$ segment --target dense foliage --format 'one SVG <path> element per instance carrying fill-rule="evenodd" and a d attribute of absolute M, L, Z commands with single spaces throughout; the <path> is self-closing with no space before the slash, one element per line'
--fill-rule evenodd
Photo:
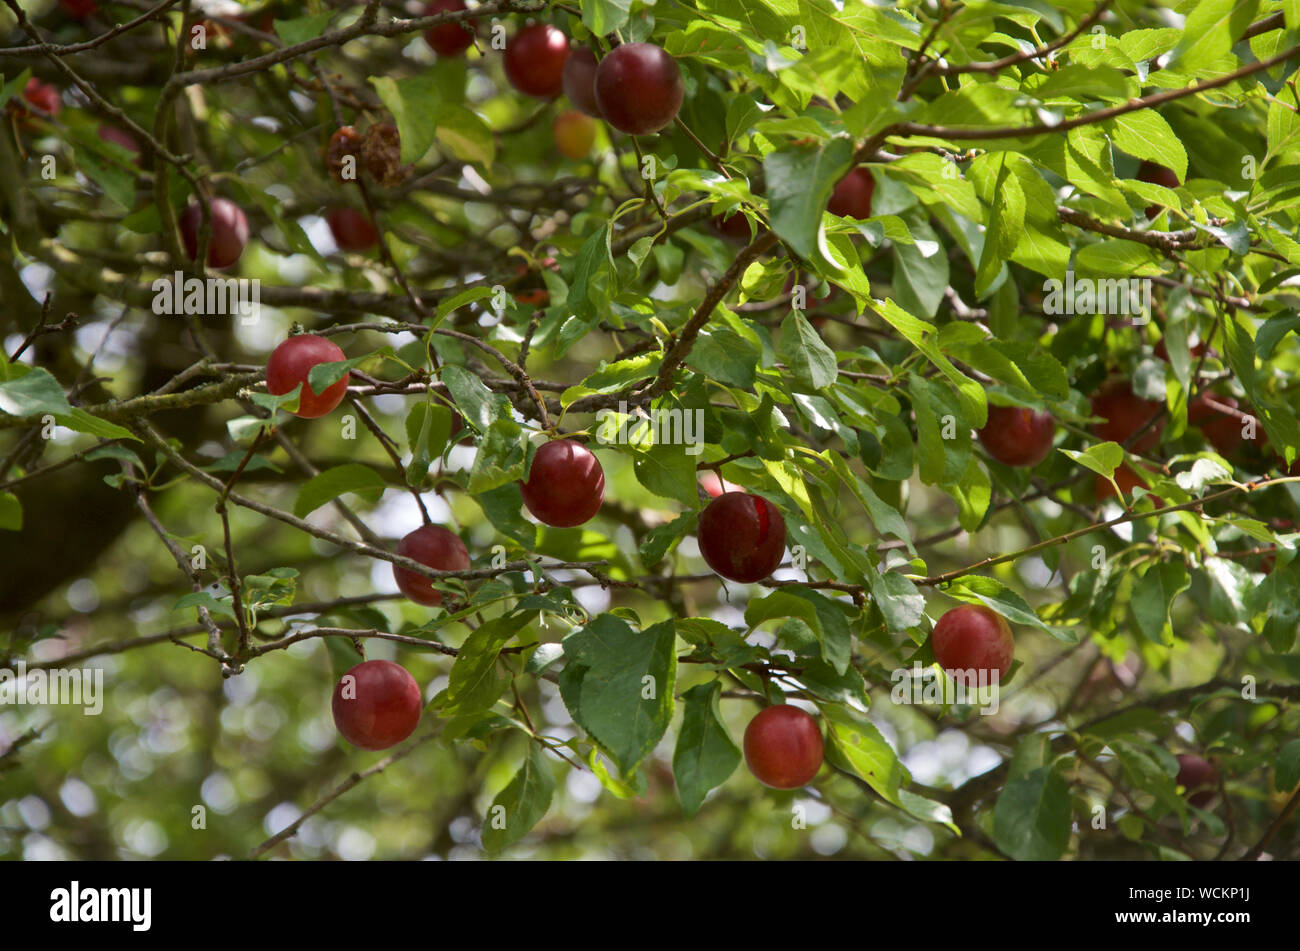
<path fill-rule="evenodd" d="M 1297 858 L 1300 700 L 1298 519 L 1300 199 L 1300 4 L 1290 0 L 988 2 L 827 0 L 515 0 L 351 3 L 5 2 L 0 19 L 0 699 L 0 854 L 9 857 L 538 857 Z M 102 710 L 13 699 L 58 671 L 102 672 Z M 396 661 L 364 670 L 393 700 L 355 712 L 340 679 L 364 659 Z M 1000 671 L 993 701 L 944 694 L 962 679 L 939 669 Z M 259 295 L 250 311 L 213 304 L 213 288 Z"/>

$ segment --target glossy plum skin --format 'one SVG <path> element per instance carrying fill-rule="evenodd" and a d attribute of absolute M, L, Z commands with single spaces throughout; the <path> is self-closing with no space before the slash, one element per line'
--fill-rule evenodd
<path fill-rule="evenodd" d="M 832 214 L 845 217 L 851 217 L 862 220 L 870 218 L 875 185 L 874 180 L 869 170 L 864 167 L 858 167 L 853 169 L 838 182 L 828 202 L 827 210 Z"/>
<path fill-rule="evenodd" d="M 633 135 L 644 135 L 657 132 L 673 122 L 682 104 L 685 88 L 680 69 L 675 59 L 661 48 L 649 43 L 628 43 L 615 48 L 600 61 L 595 78 L 596 101 L 604 119 L 622 132 Z"/>
<path fill-rule="evenodd" d="M 1116 381 L 1104 387 L 1093 396 L 1091 403 L 1092 415 L 1104 418 L 1106 422 L 1094 425 L 1093 431 L 1099 438 L 1123 445 L 1132 436 L 1144 427 L 1148 420 L 1163 409 L 1162 405 L 1156 402 L 1139 398 L 1133 392 L 1130 384 L 1125 381 Z M 1165 423 L 1161 420 L 1150 427 L 1128 448 L 1141 452 L 1151 449 L 1159 442 Z"/>
<path fill-rule="evenodd" d="M 1167 167 L 1148 161 L 1143 161 L 1139 166 L 1137 177 L 1139 181 L 1158 185 L 1171 189 L 1179 188 L 1181 184 L 1174 172 Z M 1152 204 L 1145 209 L 1145 215 L 1149 221 L 1158 216 L 1161 210 L 1161 206 Z"/>
<path fill-rule="evenodd" d="M 362 749 L 374 751 L 390 748 L 410 736 L 418 724 L 423 706 L 421 691 L 411 674 L 399 665 L 385 660 L 370 660 L 352 667 L 336 685 L 332 698 L 333 719 L 341 735 L 351 744 Z"/>
<path fill-rule="evenodd" d="M 308 382 L 309 371 L 319 363 L 336 362 L 346 359 L 344 352 L 330 340 L 310 334 L 300 334 L 286 339 L 275 348 L 268 361 L 266 375 L 268 392 L 275 396 L 290 392 L 301 383 L 299 407 L 295 414 L 302 418 L 317 418 L 331 412 L 345 397 L 350 374 L 345 373 L 343 377 L 320 394 L 315 393 Z"/>
<path fill-rule="evenodd" d="M 589 521 L 599 510 L 604 498 L 605 480 L 603 470 L 596 456 L 583 445 L 571 440 L 563 439 L 549 442 L 541 446 L 534 457 L 527 481 L 521 483 L 521 492 L 528 511 L 542 523 L 556 527 L 574 527 Z"/>
<path fill-rule="evenodd" d="M 559 95 L 563 87 L 563 69 L 569 53 L 568 38 L 562 31 L 548 24 L 534 24 L 521 29 L 507 44 L 503 59 L 507 78 L 515 89 L 527 95 L 541 99 L 551 99 Z"/>
<path fill-rule="evenodd" d="M 464 52 L 473 43 L 477 21 L 472 18 L 452 23 L 446 23 L 430 28 L 424 32 L 424 37 L 429 46 L 441 56 L 454 56 Z M 424 7 L 424 15 L 429 16 L 445 12 L 467 10 L 464 0 L 432 0 Z"/>
<path fill-rule="evenodd" d="M 1214 766 L 1202 757 L 1192 754 L 1181 754 L 1176 757 L 1180 766 L 1175 783 L 1190 793 L 1188 800 L 1190 804 L 1203 809 L 1213 798 L 1217 791 L 1218 781 L 1218 773 Z"/>
<path fill-rule="evenodd" d="M 784 519 L 777 507 L 766 498 L 741 491 L 730 491 L 722 494 L 711 501 L 700 516 L 698 538 L 701 554 L 712 569 L 724 578 L 741 583 L 754 583 L 767 577 L 779 566 L 785 550 L 786 530 Z"/>
<path fill-rule="evenodd" d="M 988 409 L 988 419 L 985 427 L 977 431 L 979 441 L 994 459 L 1006 465 L 1016 467 L 1033 467 L 1042 462 L 1051 452 L 1055 430 L 1055 419 L 1050 413 L 1021 407 L 1006 407 L 990 405 Z"/>
<path fill-rule="evenodd" d="M 210 202 L 212 221 L 206 266 L 218 270 L 229 268 L 238 261 L 249 240 L 249 227 L 245 214 L 237 204 L 225 198 L 213 198 Z M 197 258 L 200 232 L 203 218 L 201 205 L 196 201 L 190 204 L 180 216 L 179 225 L 185 251 L 192 261 Z"/>
<path fill-rule="evenodd" d="M 824 741 L 816 719 L 800 708 L 782 704 L 768 707 L 758 713 L 747 726 L 743 740 L 743 747 L 746 763 L 751 772 L 762 784 L 774 789 L 794 789 L 804 786 L 815 777 L 822 764 L 824 756 Z"/>
<path fill-rule="evenodd" d="M 325 217 L 336 243 L 341 250 L 351 252 L 363 252 L 375 246 L 379 238 L 378 231 L 368 216 L 349 206 L 339 206 L 329 211 Z"/>
<path fill-rule="evenodd" d="M 572 47 L 562 70 L 562 86 L 564 93 L 576 109 L 593 118 L 603 118 L 596 100 L 595 79 L 598 63 L 595 53 L 587 46 Z"/>
<path fill-rule="evenodd" d="M 561 112 L 555 119 L 553 125 L 553 134 L 556 146 L 559 152 L 570 159 L 579 160 L 586 158 L 590 153 L 595 140 L 596 128 L 595 120 L 576 110 Z"/>
<path fill-rule="evenodd" d="M 998 682 L 1005 676 L 1011 665 L 1014 653 L 1014 641 L 1009 625 L 1003 617 L 986 606 L 966 604 L 949 610 L 937 622 L 931 636 L 931 645 L 937 663 L 957 681 L 972 686 L 977 685 L 982 671 L 988 671 L 987 682 Z"/>
<path fill-rule="evenodd" d="M 463 570 L 470 567 L 470 559 L 464 543 L 456 534 L 441 526 L 424 525 L 402 537 L 394 552 L 437 570 Z M 440 604 L 443 599 L 442 593 L 433 588 L 432 580 L 410 569 L 393 565 L 394 576 L 399 589 L 405 596 L 421 605 L 432 606 Z"/>

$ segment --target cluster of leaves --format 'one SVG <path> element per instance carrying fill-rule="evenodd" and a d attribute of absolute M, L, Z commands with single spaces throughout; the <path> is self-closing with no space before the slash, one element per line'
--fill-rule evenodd
<path fill-rule="evenodd" d="M 140 425 L 164 409 L 208 405 L 224 428 L 220 457 L 195 468 L 239 483 L 234 508 L 266 480 L 264 511 L 232 514 L 233 551 L 260 567 L 242 577 L 217 554 L 198 589 L 165 606 L 222 618 L 220 649 L 245 661 L 244 629 L 274 648 L 302 585 L 327 600 L 368 593 L 336 586 L 338 566 L 311 564 L 302 538 L 262 550 L 262 532 L 325 524 L 325 506 L 368 517 L 396 494 L 437 492 L 471 537 L 475 570 L 524 561 L 489 578 L 441 579 L 446 610 L 342 604 L 302 613 L 353 625 L 355 637 L 325 637 L 336 676 L 353 663 L 368 631 L 403 636 L 402 653 L 446 681 L 430 702 L 443 742 L 484 752 L 494 775 L 463 780 L 481 836 L 494 852 L 520 841 L 553 807 L 556 759 L 595 776 L 616 801 L 654 797 L 658 750 L 680 712 L 670 770 L 682 811 L 694 817 L 738 767 L 734 709 L 799 697 L 820 710 L 830 765 L 815 794 L 856 822 L 882 815 L 940 838 L 946 856 L 972 848 L 1017 858 L 1211 853 L 1270 826 L 1269 796 L 1295 786 L 1297 567 L 1290 547 L 1298 500 L 1288 482 L 1262 489 L 1299 451 L 1295 295 L 1300 108 L 1291 75 L 1300 35 L 1293 4 L 1185 2 L 1181 30 L 1165 25 L 1155 4 L 954 5 L 722 0 L 646 4 L 596 0 L 544 12 L 576 41 L 651 40 L 678 58 L 688 85 L 681 126 L 635 143 L 615 136 L 589 161 L 558 160 L 530 129 L 553 107 L 526 106 L 504 85 L 494 49 L 462 59 L 392 62 L 397 39 L 361 30 L 348 46 L 305 47 L 364 21 L 360 9 L 276 20 L 274 44 L 238 33 L 208 54 L 202 108 L 186 102 L 187 131 L 213 182 L 260 223 L 241 273 L 264 278 L 263 301 L 346 344 L 350 360 L 314 370 L 313 390 L 359 369 L 378 430 L 405 433 L 399 465 L 376 439 L 355 448 L 319 423 L 286 431 L 316 463 L 309 471 L 259 432 L 286 400 L 216 382 L 175 394 L 133 391 L 124 373 L 98 403 L 72 399 L 56 365 L 0 361 L 0 420 L 15 431 L 44 417 L 97 440 L 81 458 L 119 463 L 112 486 L 159 497 L 175 536 L 214 550 L 213 488 L 182 468 L 201 446 Z M 164 216 L 128 162 L 94 137 L 90 107 L 36 142 L 67 165 L 29 199 L 59 224 L 52 243 L 14 216 L 17 247 L 53 271 L 60 291 L 147 312 L 155 261 Z M 927 641 L 946 598 L 993 607 L 1018 630 L 1004 729 L 990 727 L 968 707 L 909 708 L 887 703 L 894 670 L 934 660 Z M 702 419 L 702 454 L 645 437 L 594 443 L 610 479 L 605 511 L 583 529 L 548 529 L 523 517 L 519 489 L 536 432 L 608 433 L 648 412 Z M 387 247 L 378 261 L 321 254 L 303 220 L 341 197 L 319 160 L 322 134 L 355 115 L 394 120 L 412 178 L 372 192 Z M 779 506 L 804 572 L 738 596 L 700 569 L 690 542 L 701 507 L 698 473 L 708 467 Z M 1057 453 L 1031 471 L 999 465 L 973 439 L 993 404 L 1049 409 L 1065 431 Z M 1089 396 L 1116 374 L 1167 409 L 1160 447 L 1142 453 L 1091 436 Z M 1046 312 L 1046 284 L 1076 279 L 1152 281 L 1152 320 Z M 920 784 L 903 761 L 942 729 L 958 729 L 999 751 L 1001 765 L 975 780 Z M 1187 410 L 1210 387 L 1253 408 L 1271 447 L 1228 460 L 1206 446 Z M 1236 823 L 1188 806 L 1173 787 L 1179 748 L 1213 752 L 1230 778 Z M 1100 506 L 1092 481 L 1136 460 L 1152 464 L 1151 486 L 1122 511 Z M 876 181 L 871 219 L 826 215 L 835 182 L 864 162 Z M 144 128 L 153 130 L 158 91 L 125 82 L 120 104 Z M 155 157 L 153 194 L 183 205 L 191 186 Z M 214 354 L 188 343 L 204 366 L 266 349 L 231 333 Z M 22 528 L 21 492 L 0 486 L 0 528 Z M 737 245 L 709 225 L 722 214 L 744 215 L 752 239 Z M 530 713 L 553 689 L 579 733 Z M 1140 160 L 1169 167 L 1183 184 L 1174 190 L 1137 179 Z M 118 254 L 95 251 L 102 210 L 112 214 Z M 457 455 L 452 406 L 473 434 L 473 457 Z M 1141 682 L 1118 708 L 1112 691 L 1131 665 Z M 1117 828 L 1077 834 L 1101 804 Z M 267 651 L 242 673 L 300 657 Z M 495 290 L 545 290 L 542 306 Z M 547 569 L 545 559 L 593 564 L 592 571 Z M 1243 701 L 1238 677 L 1269 681 Z M 1207 847 L 1182 842 L 1196 820 Z"/>

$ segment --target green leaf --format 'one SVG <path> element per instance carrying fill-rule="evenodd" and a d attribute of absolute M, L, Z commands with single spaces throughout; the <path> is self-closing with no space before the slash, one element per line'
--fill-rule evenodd
<path fill-rule="evenodd" d="M 804 621 L 819 639 L 823 659 L 842 675 L 848 667 L 851 657 L 851 635 L 843 605 L 824 596 L 814 590 L 790 585 L 777 590 L 762 598 L 750 601 L 745 612 L 745 621 L 751 628 L 774 618 L 792 617 Z"/>
<path fill-rule="evenodd" d="M 23 514 L 21 502 L 12 492 L 0 492 L 0 530 L 21 531 L 23 522 Z"/>
<path fill-rule="evenodd" d="M 438 105 L 436 138 L 457 160 L 470 163 L 479 162 L 490 169 L 495 159 L 495 139 L 488 123 L 475 112 L 457 103 L 443 102 Z M 404 142 L 403 157 L 407 153 Z M 418 159 L 418 154 L 410 160 Z"/>
<path fill-rule="evenodd" d="M 904 542 L 911 553 L 916 554 L 906 522 L 898 510 L 881 499 L 868 483 L 851 470 L 848 464 L 840 454 L 832 451 L 826 451 L 820 455 L 848 486 L 867 511 L 874 526 L 881 535 L 891 534 Z"/>
<path fill-rule="evenodd" d="M 441 454 L 451 435 L 452 411 L 442 402 L 422 401 L 413 404 L 405 420 L 405 427 L 412 458 L 406 469 L 407 480 L 410 485 L 419 487 L 428 473 L 432 460 Z"/>
<path fill-rule="evenodd" d="M 489 298 L 493 296 L 493 289 L 489 286 L 479 286 L 466 289 L 458 294 L 439 303 L 434 320 L 430 326 L 437 329 L 448 315 L 465 306 Z"/>
<path fill-rule="evenodd" d="M 74 407 L 71 413 L 56 413 L 55 420 L 58 424 L 78 433 L 87 433 L 105 439 L 134 439 L 136 443 L 141 441 L 131 430 L 95 416 L 78 407 Z"/>
<path fill-rule="evenodd" d="M 1026 198 L 1019 180 L 1008 165 L 1007 153 L 991 153 L 976 159 L 972 164 L 971 173 L 981 199 L 991 209 L 976 278 L 975 291 L 981 298 L 990 288 L 1021 239 L 1024 229 L 1026 209 Z"/>
<path fill-rule="evenodd" d="M 1197 71 L 1205 69 L 1229 53 L 1235 43 L 1253 21 L 1259 5 L 1259 0 L 1200 0 L 1188 13 L 1183 29 L 1183 38 L 1171 54 L 1165 68 L 1175 67 L 1183 71 Z"/>
<path fill-rule="evenodd" d="M 446 385 L 457 410 L 467 422 L 480 432 L 486 432 L 494 420 L 511 420 L 510 404 L 504 395 L 493 393 L 476 374 L 459 365 L 449 364 L 442 368 L 441 379 Z"/>
<path fill-rule="evenodd" d="M 173 611 L 194 607 L 205 607 L 211 613 L 224 615 L 234 619 L 235 617 L 231 601 L 227 599 L 218 599 L 206 590 L 188 593 L 179 598 L 172 607 Z"/>
<path fill-rule="evenodd" d="M 1164 631 L 1169 622 L 1172 605 L 1178 594 L 1190 587 L 1190 578 L 1185 565 L 1180 561 L 1160 562 L 1149 569 L 1135 585 L 1132 596 L 1131 606 L 1140 631 L 1153 643 L 1173 644 L 1173 636 L 1164 637 Z"/>
<path fill-rule="evenodd" d="M 1080 452 L 1066 449 L 1058 450 L 1088 469 L 1107 478 L 1111 478 L 1124 461 L 1124 450 L 1119 444 L 1112 442 L 1102 442 Z"/>
<path fill-rule="evenodd" d="M 536 526 L 522 515 L 522 496 L 518 483 L 512 480 L 492 489 L 475 493 L 473 497 L 495 528 L 505 536 L 516 541 L 527 550 L 533 550 L 536 544 Z"/>
<path fill-rule="evenodd" d="M 889 632 L 900 632 L 918 626 L 924 614 L 925 600 L 911 580 L 896 571 L 887 571 L 879 574 L 872 572 L 869 577 L 873 600 L 884 618 Z"/>
<path fill-rule="evenodd" d="M 1105 124 L 1115 145 L 1136 158 L 1151 161 L 1169 168 L 1176 174 L 1179 181 L 1185 181 L 1187 176 L 1187 154 L 1181 142 L 1166 120 L 1156 110 L 1144 109 L 1118 116 Z"/>
<path fill-rule="evenodd" d="M 582 4 L 582 22 L 594 35 L 603 36 L 621 30 L 627 22 L 632 0 L 586 0 Z"/>
<path fill-rule="evenodd" d="M 580 321 L 587 321 L 595 317 L 595 303 L 591 298 L 591 280 L 594 275 L 606 269 L 609 263 L 607 246 L 608 236 L 608 223 L 603 223 L 600 228 L 586 239 L 576 257 L 574 274 L 568 293 L 567 304 L 573 316 Z"/>
<path fill-rule="evenodd" d="M 406 164 L 415 163 L 433 146 L 436 124 L 444 105 L 436 75 L 430 71 L 399 79 L 382 76 L 372 76 L 369 80 L 381 100 L 393 116 L 399 133 L 401 148 L 401 161 Z M 428 108 L 431 103 L 437 104 L 435 109 Z"/>
<path fill-rule="evenodd" d="M 826 345 L 807 319 L 797 310 L 792 310 L 783 321 L 779 353 L 798 381 L 814 389 L 820 390 L 834 383 L 838 375 L 837 361 L 834 351 Z"/>
<path fill-rule="evenodd" d="M 847 136 L 839 136 L 822 145 L 789 145 L 767 154 L 763 162 L 770 204 L 770 221 L 773 231 L 805 259 L 813 259 L 818 251 L 823 217 L 831 192 L 850 167 L 854 144 Z"/>
<path fill-rule="evenodd" d="M 530 742 L 523 763 L 513 779 L 494 800 L 483 825 L 482 836 L 483 847 L 489 852 L 496 853 L 519 841 L 543 818 L 550 807 L 556 784 L 539 743 Z"/>
<path fill-rule="evenodd" d="M 900 805 L 900 788 L 906 776 L 906 772 L 893 749 L 873 723 L 856 717 L 845 707 L 818 705 L 828 725 L 827 759 L 864 780 L 890 804 Z"/>
<path fill-rule="evenodd" d="M 63 389 L 55 377 L 43 368 L 31 368 L 25 372 L 0 384 L 0 410 L 18 417 L 47 414 L 69 416 L 73 409 L 68 403 Z M 18 366 L 14 365 L 10 372 L 17 371 Z"/>
<path fill-rule="evenodd" d="M 329 11 L 324 13 L 286 20 L 274 19 L 274 31 L 288 46 L 295 46 L 317 38 L 324 34 L 337 11 Z"/>
<path fill-rule="evenodd" d="M 1044 766 L 1006 784 L 994 808 L 993 837 L 999 848 L 1013 858 L 1024 861 L 1055 861 L 1063 855 L 1068 844 L 1071 830 L 1069 787 L 1052 766 Z"/>
<path fill-rule="evenodd" d="M 666 621 L 639 632 L 619 616 L 604 613 L 563 640 L 567 663 L 559 678 L 561 696 L 572 717 L 607 752 L 627 778 L 663 737 L 672 715 L 676 665 L 674 624 Z"/>
<path fill-rule="evenodd" d="M 602 363 L 598 369 L 586 377 L 580 384 L 570 387 L 561 394 L 561 405 L 567 407 L 583 396 L 618 392 L 641 380 L 654 376 L 662 359 L 662 353 L 644 353 L 628 359 L 611 363 Z M 602 422 L 605 414 L 609 414 L 611 410 L 602 410 L 597 413 L 597 423 Z"/>
<path fill-rule="evenodd" d="M 324 471 L 308 480 L 299 490 L 294 507 L 294 514 L 300 518 L 345 493 L 355 493 L 372 503 L 377 503 L 387 485 L 378 473 L 364 465 L 353 463 L 339 466 Z"/>
<path fill-rule="evenodd" d="M 1033 626 L 1058 638 L 1073 643 L 1075 639 L 1047 626 L 1021 596 L 998 580 L 984 576 L 968 575 L 954 581 L 948 593 L 954 597 L 970 596 L 963 600 L 981 602 L 1014 624 Z"/>
<path fill-rule="evenodd" d="M 1300 782 L 1300 738 L 1287 743 L 1278 753 L 1274 774 L 1274 787 L 1277 792 L 1284 793 L 1294 790 Z"/>
<path fill-rule="evenodd" d="M 674 546 L 693 529 L 698 519 L 698 512 L 689 511 L 668 522 L 657 526 L 649 531 L 639 546 L 639 553 L 645 566 L 652 567 L 660 562 L 665 556 L 670 548 Z"/>
<path fill-rule="evenodd" d="M 480 441 L 470 476 L 469 491 L 475 497 L 525 478 L 525 451 L 527 442 L 518 423 L 508 419 L 497 419 L 488 427 L 484 436 Z"/>
<path fill-rule="evenodd" d="M 894 268 L 894 296 L 899 305 L 909 312 L 925 318 L 934 318 L 949 284 L 949 262 L 946 250 L 924 216 L 914 209 L 904 217 L 913 240 L 909 243 L 895 241 L 893 246 Z"/>
<path fill-rule="evenodd" d="M 655 444 L 645 451 L 637 451 L 632 462 L 637 481 L 647 489 L 656 495 L 681 501 L 694 507 L 698 502 L 695 456 L 686 454 L 686 446 L 667 444 Z"/>
<path fill-rule="evenodd" d="M 753 387 L 761 354 L 752 344 L 724 325 L 702 331 L 685 361 L 687 365 L 702 372 L 712 379 L 723 383 L 748 389 Z"/>
<path fill-rule="evenodd" d="M 472 632 L 460 648 L 449 675 L 448 685 L 440 700 L 439 708 L 444 717 L 462 716 L 490 709 L 508 685 L 508 678 L 497 673 L 497 660 L 503 647 L 536 616 L 536 611 L 519 611 L 484 623 Z"/>
<path fill-rule="evenodd" d="M 684 714 L 673 757 L 673 770 L 679 796 L 687 817 L 693 817 L 698 811 L 707 793 L 727 780 L 741 761 L 741 752 L 729 735 L 719 709 L 722 682 L 716 680 L 690 688 L 683 696 Z"/>
<path fill-rule="evenodd" d="M 340 361 L 334 361 L 317 364 L 309 371 L 307 383 L 313 393 L 319 395 L 342 379 L 353 368 L 370 358 L 370 353 Z"/>

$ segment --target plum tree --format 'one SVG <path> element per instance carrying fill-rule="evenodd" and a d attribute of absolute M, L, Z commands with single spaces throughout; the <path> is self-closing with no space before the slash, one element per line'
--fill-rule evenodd
<path fill-rule="evenodd" d="M 567 439 L 549 441 L 539 447 L 532 461 L 527 480 L 520 484 L 525 507 L 542 523 L 556 527 L 574 527 L 589 521 L 599 510 L 604 499 L 605 477 L 599 461 L 593 453 L 580 443 Z"/>
<path fill-rule="evenodd" d="M 350 206 L 339 206 L 330 210 L 325 217 L 336 243 L 341 250 L 352 252 L 363 252 L 375 246 L 379 238 L 378 230 L 367 215 Z"/>
<path fill-rule="evenodd" d="M 712 569 L 725 578 L 742 583 L 752 583 L 766 578 L 779 566 L 785 550 L 786 528 L 784 517 L 774 504 L 764 497 L 740 491 L 723 493 L 712 500 L 700 515 L 698 541 L 701 554 Z"/>
<path fill-rule="evenodd" d="M 1164 419 L 1151 423 L 1163 410 L 1162 404 L 1137 397 L 1127 381 L 1119 380 L 1107 384 L 1093 396 L 1091 403 L 1092 415 L 1100 417 L 1105 421 L 1093 426 L 1093 431 L 1100 439 L 1115 442 L 1123 445 L 1137 433 L 1142 432 L 1129 448 L 1139 452 L 1150 450 L 1159 443 L 1164 426 Z"/>
<path fill-rule="evenodd" d="M 580 111 L 570 110 L 560 113 L 555 119 L 553 125 L 553 133 L 557 149 L 566 157 L 576 160 L 581 160 L 589 155 L 595 138 L 596 130 L 595 121 Z"/>
<path fill-rule="evenodd" d="M 824 741 L 816 719 L 804 710 L 788 704 L 765 707 L 746 726 L 743 741 L 744 758 L 750 771 L 763 785 L 778 789 L 794 789 L 804 786 L 814 778 L 822 765 L 824 754 Z"/>
<path fill-rule="evenodd" d="M 393 662 L 378 659 L 365 661 L 353 667 L 338 681 L 333 692 L 331 705 L 334 722 L 340 734 L 351 744 L 362 749 L 376 751 L 389 748 L 408 738 L 419 723 L 423 705 L 422 694 L 416 681 L 406 669 Z"/>
<path fill-rule="evenodd" d="M 590 117 L 601 118 L 601 113 L 596 99 L 595 82 L 598 60 L 593 50 L 586 46 L 572 47 L 562 69 L 562 86 L 564 93 L 576 109 Z"/>
<path fill-rule="evenodd" d="M 441 56 L 447 57 L 462 54 L 474 41 L 477 22 L 473 17 L 456 22 L 442 24 L 427 29 L 423 34 L 425 40 L 431 48 Z M 468 9 L 462 0 L 431 0 L 426 5 L 423 12 L 426 17 L 445 12 L 456 12 Z"/>
<path fill-rule="evenodd" d="M 964 604 L 945 612 L 933 629 L 930 642 L 936 661 L 955 681 L 971 686 L 976 686 L 982 676 L 990 682 L 998 682 L 1005 676 L 1011 665 L 1014 653 L 1014 639 L 1007 620 L 987 606 Z"/>
<path fill-rule="evenodd" d="M 866 219 L 871 217 L 872 201 L 875 188 L 875 181 L 867 167 L 859 166 L 849 171 L 836 185 L 828 202 L 827 209 L 830 213 L 839 216 Z"/>
<path fill-rule="evenodd" d="M 1050 413 L 1021 407 L 1008 407 L 989 405 L 986 425 L 978 431 L 978 439 L 992 457 L 1005 465 L 1017 467 L 1033 467 L 1042 462 L 1051 451 L 1055 432 L 1055 419 Z"/>
<path fill-rule="evenodd" d="M 568 36 L 554 26 L 539 23 L 524 27 L 508 42 L 503 59 L 505 72 L 510 84 L 521 93 L 540 99 L 551 99 L 559 95 L 563 87 L 563 71 L 569 52 Z"/>
<path fill-rule="evenodd" d="M 229 268 L 238 262 L 249 239 L 249 225 L 243 210 L 234 202 L 224 198 L 212 198 L 209 203 L 211 214 L 211 232 L 206 261 L 209 267 L 218 270 Z M 194 200 L 179 217 L 179 226 L 182 240 L 186 253 L 192 261 L 198 258 L 199 239 L 203 218 L 202 205 Z"/>
<path fill-rule="evenodd" d="M 436 570 L 463 570 L 470 567 L 470 560 L 467 549 L 459 536 L 444 527 L 426 524 L 409 533 L 400 540 L 395 550 L 398 555 L 405 556 Z M 393 571 L 396 582 L 402 593 L 417 603 L 428 606 L 439 605 L 443 599 L 442 593 L 436 590 L 431 579 L 413 570 L 394 564 Z"/>
<path fill-rule="evenodd" d="M 1209 761 L 1195 754 L 1180 754 L 1176 757 L 1179 767 L 1175 780 L 1176 785 L 1183 788 L 1190 804 L 1202 809 L 1213 799 L 1218 787 L 1218 772 Z"/>
<path fill-rule="evenodd" d="M 1300 819 L 1267 783 L 1294 784 L 1295 552 L 1300 494 L 1277 485 L 1300 452 L 1300 334 L 1291 334 L 1299 257 L 1291 78 L 1300 61 L 1290 3 L 1245 4 L 1225 18 L 1209 0 L 1001 4 L 795 4 L 394 0 L 382 4 L 104 2 L 80 24 L 53 0 L 0 13 L 7 113 L 19 135 L 0 138 L 0 633 L 0 694 L 19 660 L 37 674 L 113 662 L 102 718 L 84 719 L 66 703 L 0 711 L 0 858 L 140 856 L 165 840 L 165 858 L 294 857 L 451 857 L 523 847 L 527 856 L 654 855 L 956 859 L 1295 858 Z M 354 771 L 319 730 L 324 692 L 368 655 L 406 666 L 407 723 L 359 741 L 382 747 L 417 721 L 409 752 Z M 1212 762 L 1231 822 L 1188 825 L 1157 805 L 1096 829 L 1088 805 L 1164 804 L 1180 750 Z M 959 678 L 1025 676 L 997 716 L 890 690 L 925 660 Z M 764 783 L 815 792 L 824 826 L 812 836 L 776 813 L 741 763 Z M 175 806 L 200 800 L 223 807 L 199 835 Z M 1159 757 L 1167 776 L 1122 753 L 1181 742 Z M 1097 288 L 1059 313 L 1051 287 Z M 926 770 L 926 744 L 936 737 L 953 759 Z M 1150 308 L 1123 313 L 1134 280 Z M 1234 466 L 1229 480 L 1207 462 L 1216 450 Z M 289 805 L 316 818 L 285 825 Z"/>
<path fill-rule="evenodd" d="M 649 43 L 638 42 L 619 45 L 601 60 L 595 74 L 595 96 L 601 115 L 616 129 L 631 135 L 647 135 L 661 130 L 675 120 L 682 103 L 685 89 L 680 69 L 675 59 L 661 48 Z"/>
<path fill-rule="evenodd" d="M 317 418 L 331 412 L 345 397 L 350 375 L 345 372 L 342 378 L 318 394 L 312 389 L 308 378 L 312 368 L 322 363 L 343 361 L 347 357 L 338 346 L 326 338 L 309 334 L 298 334 L 283 341 L 273 350 L 268 360 L 266 372 L 267 390 L 273 395 L 285 395 L 301 384 L 299 407 L 294 414 L 304 418 Z"/>

